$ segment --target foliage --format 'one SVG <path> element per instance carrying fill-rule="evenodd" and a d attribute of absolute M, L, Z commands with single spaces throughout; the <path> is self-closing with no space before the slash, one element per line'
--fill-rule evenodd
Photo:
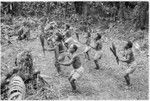
<path fill-rule="evenodd" d="M 1 2 L 1 41 L 1 45 L 5 45 L 7 43 L 8 45 L 12 43 L 15 47 L 16 44 L 13 43 L 14 39 L 17 35 L 18 39 L 24 38 L 24 35 L 29 34 L 29 38 L 32 39 L 31 36 L 37 37 L 42 34 L 43 30 L 48 26 L 54 21 L 58 24 L 57 28 L 61 31 L 65 28 L 65 24 L 68 23 L 73 27 L 73 31 L 78 31 L 76 32 L 82 33 L 87 32 L 89 26 L 92 30 L 93 37 L 95 34 L 93 33 L 103 33 L 103 37 L 112 38 L 116 37 L 119 39 L 127 41 L 127 40 L 131 40 L 136 43 L 136 42 L 141 46 L 141 50 L 148 50 L 148 39 L 144 40 L 147 36 L 148 38 L 147 31 L 142 29 L 148 29 L 148 2 L 97 2 L 91 1 L 93 2 Z M 50 88 L 45 88 L 34 90 L 32 83 L 26 84 L 28 90 L 27 91 L 28 95 L 34 95 L 26 99 L 34 99 L 35 97 L 38 99 L 52 99 L 59 98 L 57 94 L 58 94 L 57 90 L 53 90 L 56 88 L 48 89 Z M 2 70 L 2 76 L 10 73 L 13 68 L 9 69 L 5 64 L 2 64 L 2 69 L 7 68 L 8 71 Z M 38 88 L 42 87 L 40 83 Z M 21 60 L 24 61 L 25 59 Z M 21 73 L 24 74 L 26 73 Z"/>
<path fill-rule="evenodd" d="M 137 29 L 138 28 L 145 28 L 145 26 L 148 26 L 148 2 L 96 2 L 92 1 L 94 2 L 1 2 L 1 9 L 2 7 L 1 14 L 4 15 L 9 14 L 12 16 L 22 16 L 27 17 L 31 16 L 31 17 L 35 16 L 39 18 L 43 17 L 44 16 L 48 18 L 50 20 L 59 20 L 61 19 L 73 21 L 82 20 L 81 22 L 84 22 L 81 24 L 96 24 L 101 19 L 106 19 L 106 20 L 110 19 L 114 21 L 118 20 L 121 21 L 131 20 Z"/>

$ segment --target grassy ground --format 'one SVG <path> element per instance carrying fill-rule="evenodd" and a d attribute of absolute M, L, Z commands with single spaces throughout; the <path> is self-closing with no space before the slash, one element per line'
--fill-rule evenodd
<path fill-rule="evenodd" d="M 52 52 L 46 52 L 46 55 L 43 54 L 41 45 L 39 39 L 37 39 L 30 41 L 26 41 L 18 42 L 14 41 L 11 45 L 2 46 L 1 55 L 1 62 L 7 64 L 10 68 L 15 66 L 14 65 L 14 59 L 17 53 L 18 53 L 24 49 L 31 49 L 34 59 L 34 67 L 41 71 L 41 75 L 46 75 L 45 79 L 49 84 L 53 86 L 53 90 L 55 97 L 52 99 L 56 99 L 67 100 L 65 99 L 73 100 L 71 99 L 78 100 L 82 100 L 80 99 L 89 100 L 104 100 L 119 99 L 117 100 L 126 99 L 124 100 L 131 99 L 129 100 L 134 99 L 134 100 L 138 99 L 143 100 L 148 99 L 148 74 L 149 76 L 148 69 L 148 59 L 146 54 L 140 54 L 136 55 L 136 58 L 138 62 L 138 65 L 136 71 L 131 75 L 131 79 L 132 87 L 128 90 L 125 85 L 126 84 L 124 80 L 123 75 L 125 68 L 125 64 L 121 63 L 118 65 L 116 62 L 115 58 L 109 49 L 110 46 L 112 41 L 116 43 L 118 48 L 121 44 L 117 43 L 122 41 L 120 40 L 112 38 L 110 41 L 110 36 L 107 41 L 103 44 L 103 56 L 101 60 L 99 60 L 100 68 L 102 69 L 98 70 L 94 70 L 95 66 L 93 60 L 94 52 L 95 51 L 91 50 L 90 55 L 91 61 L 87 61 L 84 57 L 85 56 L 81 56 L 83 66 L 85 70 L 84 74 L 81 79 L 76 82 L 78 91 L 77 92 L 73 92 L 72 93 L 70 84 L 68 80 L 68 75 L 69 77 L 70 72 L 73 68 L 70 66 L 68 67 L 62 66 L 63 75 L 58 75 L 54 66 L 54 53 Z M 51 93 L 49 90 L 46 91 L 40 94 L 43 94 L 41 95 L 37 95 L 36 97 L 32 97 L 29 99 L 40 99 L 38 100 L 45 99 L 51 99 L 53 95 Z M 79 51 L 83 50 L 85 46 L 84 46 L 79 49 Z M 80 40 L 81 38 L 84 42 L 84 38 L 81 37 Z M 43 97 L 42 95 L 46 96 Z"/>

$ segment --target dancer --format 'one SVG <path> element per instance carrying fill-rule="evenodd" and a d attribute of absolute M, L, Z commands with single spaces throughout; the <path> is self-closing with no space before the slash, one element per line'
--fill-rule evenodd
<path fill-rule="evenodd" d="M 74 52 L 76 52 L 78 48 L 77 45 L 73 44 L 72 44 L 69 49 L 70 54 L 71 52 L 72 58 L 68 63 L 65 63 L 59 62 L 60 65 L 68 66 L 72 65 L 73 66 L 73 70 L 70 75 L 68 79 L 72 87 L 73 91 L 76 90 L 76 86 L 75 81 L 81 77 L 83 75 L 84 69 L 82 65 L 80 57 L 79 57 L 82 53 L 77 54 Z"/>
<path fill-rule="evenodd" d="M 137 63 L 136 63 L 134 55 L 132 50 L 133 44 L 131 41 L 128 41 L 128 42 L 124 48 L 123 58 L 124 56 L 125 58 L 121 60 L 121 59 L 118 60 L 126 63 L 127 63 L 127 69 L 126 69 L 124 77 L 128 87 L 129 85 L 130 87 L 130 76 L 129 75 L 133 73 L 136 69 L 136 67 Z"/>

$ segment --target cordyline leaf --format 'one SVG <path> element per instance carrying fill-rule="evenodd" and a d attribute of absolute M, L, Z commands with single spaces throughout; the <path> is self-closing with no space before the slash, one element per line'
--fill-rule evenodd
<path fill-rule="evenodd" d="M 110 49 L 116 58 L 117 63 L 119 64 L 119 59 L 116 52 L 116 48 L 113 42 L 112 44 L 112 49 L 110 46 Z"/>
<path fill-rule="evenodd" d="M 44 42 L 44 38 L 41 34 L 40 36 L 40 40 L 43 50 L 44 55 L 45 55 Z"/>

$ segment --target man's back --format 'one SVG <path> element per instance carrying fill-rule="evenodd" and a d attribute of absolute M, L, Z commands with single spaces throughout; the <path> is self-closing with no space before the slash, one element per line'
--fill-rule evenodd
<path fill-rule="evenodd" d="M 72 65 L 74 69 L 77 69 L 81 67 L 81 61 L 79 55 L 78 56 L 77 54 L 73 56 L 73 61 Z"/>

